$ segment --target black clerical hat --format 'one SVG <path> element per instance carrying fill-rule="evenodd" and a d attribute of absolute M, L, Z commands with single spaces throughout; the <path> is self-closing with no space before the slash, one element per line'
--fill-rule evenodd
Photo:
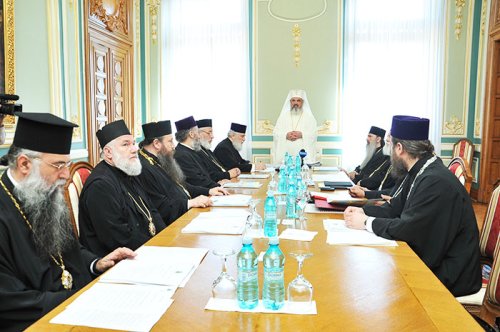
<path fill-rule="evenodd" d="M 398 115 L 393 117 L 391 131 L 391 136 L 403 140 L 427 140 L 429 132 L 429 119 L 410 116 Z"/>
<path fill-rule="evenodd" d="M 246 126 L 241 124 L 233 123 L 231 123 L 231 127 L 230 128 L 232 131 L 244 134 L 246 131 Z"/>
<path fill-rule="evenodd" d="M 163 120 L 165 121 L 153 122 L 147 123 L 142 125 L 142 127 L 145 138 L 150 139 L 158 138 L 163 136 L 172 134 L 171 122 L 168 120 Z"/>
<path fill-rule="evenodd" d="M 188 117 L 175 122 L 175 124 L 177 131 L 186 130 L 188 130 L 192 128 L 197 126 L 196 122 L 193 117 L 194 116 L 190 116 Z"/>
<path fill-rule="evenodd" d="M 110 123 L 106 125 L 101 129 L 96 132 L 97 138 L 102 149 L 110 142 L 116 138 L 125 135 L 131 135 L 130 131 L 123 120 L 119 120 Z"/>
<path fill-rule="evenodd" d="M 44 153 L 63 154 L 69 154 L 71 149 L 71 144 L 73 128 L 78 126 L 75 124 L 67 121 L 52 114 L 46 113 L 35 113 L 17 112 L 14 114 L 19 117 L 13 141 L 13 144 L 18 147 Z"/>
<path fill-rule="evenodd" d="M 384 129 L 374 126 L 373 125 L 370 129 L 369 133 L 373 134 L 380 137 L 384 138 L 386 131 Z"/>
<path fill-rule="evenodd" d="M 212 127 L 212 120 L 210 119 L 201 119 L 203 120 L 198 120 L 196 121 L 197 125 L 199 128 L 208 127 Z"/>

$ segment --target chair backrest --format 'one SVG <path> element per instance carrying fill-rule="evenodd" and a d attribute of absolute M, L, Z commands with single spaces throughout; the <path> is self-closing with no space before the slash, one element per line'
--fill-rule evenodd
<path fill-rule="evenodd" d="M 450 163 L 448 166 L 449 170 L 454 174 L 465 187 L 468 193 L 470 193 L 470 189 L 472 182 L 472 177 L 470 173 L 470 171 L 465 164 L 465 163 L 461 157 L 455 157 Z"/>
<path fill-rule="evenodd" d="M 93 169 L 92 165 L 86 162 L 81 161 L 73 164 L 70 169 L 70 176 L 65 186 L 65 199 L 70 211 L 70 216 L 76 236 L 79 237 L 78 217 L 79 201 L 79 197 L 83 188 L 85 182 Z"/>
<path fill-rule="evenodd" d="M 481 231 L 480 242 L 479 241 L 480 247 L 481 255 L 492 260 L 494 256 L 495 248 L 497 240 L 500 230 L 500 184 L 493 192 L 491 197 L 485 217 L 482 229 Z"/>
<path fill-rule="evenodd" d="M 495 240 L 495 248 L 493 264 L 491 268 L 490 276 L 489 281 L 486 288 L 486 293 L 483 304 L 480 314 L 481 318 L 482 318 L 490 324 L 494 323 L 496 317 L 500 317 L 500 258 L 498 254 L 500 251 L 500 238 L 497 237 Z"/>
<path fill-rule="evenodd" d="M 454 144 L 452 157 L 454 158 L 456 157 L 460 157 L 464 160 L 466 167 L 470 170 L 472 166 L 472 163 L 474 151 L 474 147 L 473 142 L 466 138 L 463 138 Z"/>

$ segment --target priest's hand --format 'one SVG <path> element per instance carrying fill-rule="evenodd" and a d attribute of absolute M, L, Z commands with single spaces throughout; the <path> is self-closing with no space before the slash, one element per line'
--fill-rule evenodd
<path fill-rule="evenodd" d="M 300 131 L 295 131 L 293 132 L 295 135 L 295 139 L 302 139 L 303 137 L 302 132 Z"/>
<path fill-rule="evenodd" d="M 349 188 L 349 193 L 351 197 L 360 198 L 364 198 L 365 196 L 365 190 L 363 187 L 356 185 Z"/>
<path fill-rule="evenodd" d="M 358 173 L 354 171 L 348 173 L 347 174 L 352 181 Z"/>
<path fill-rule="evenodd" d="M 296 133 L 295 131 L 291 131 L 286 134 L 286 139 L 292 141 L 298 140 L 297 139 Z"/>
<path fill-rule="evenodd" d="M 255 164 L 255 170 L 264 170 L 266 169 L 266 165 L 264 163 L 260 162 L 259 162 Z"/>
<path fill-rule="evenodd" d="M 225 184 L 226 183 L 231 182 L 230 180 L 226 179 L 221 179 L 223 180 L 219 180 L 217 183 L 221 185 L 221 186 Z"/>
<path fill-rule="evenodd" d="M 105 257 L 100 259 L 96 262 L 95 269 L 98 273 L 102 273 L 112 267 L 117 263 L 122 260 L 128 258 L 134 258 L 137 254 L 129 248 L 121 247 L 116 249 Z"/>
<path fill-rule="evenodd" d="M 383 200 L 389 203 L 390 203 L 390 202 L 392 198 L 392 196 L 387 195 L 383 195 L 382 193 L 381 197 Z"/>
<path fill-rule="evenodd" d="M 192 208 L 193 207 L 199 207 L 203 208 L 211 206 L 213 204 L 210 198 L 204 195 L 200 195 L 193 199 L 188 200 L 188 209 Z"/>
<path fill-rule="evenodd" d="M 239 168 L 234 168 L 228 171 L 230 176 L 230 178 L 234 178 L 240 175 L 241 173 L 241 172 Z"/>
<path fill-rule="evenodd" d="M 229 193 L 225 188 L 219 187 L 214 187 L 209 190 L 209 195 L 214 196 L 230 195 L 229 194 Z"/>
<path fill-rule="evenodd" d="M 348 228 L 359 229 L 365 229 L 365 222 L 368 218 L 365 214 L 362 208 L 354 207 L 348 207 L 344 212 L 344 217 L 345 223 Z"/>

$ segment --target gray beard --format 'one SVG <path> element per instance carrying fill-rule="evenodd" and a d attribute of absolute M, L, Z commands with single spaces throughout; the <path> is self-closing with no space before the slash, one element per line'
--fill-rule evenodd
<path fill-rule="evenodd" d="M 242 149 L 242 143 L 236 141 L 232 141 L 232 144 L 234 148 L 238 151 L 241 151 Z"/>
<path fill-rule="evenodd" d="M 373 156 L 377 148 L 376 146 L 376 142 L 372 142 L 372 143 L 366 145 L 366 153 L 365 157 L 360 166 L 360 169 L 363 169 L 371 159 Z"/>
<path fill-rule="evenodd" d="M 59 180 L 52 185 L 48 185 L 44 179 L 40 176 L 38 166 L 35 166 L 31 174 L 17 185 L 14 189 L 14 193 L 18 198 L 22 206 L 23 211 L 30 222 L 33 232 L 35 245 L 41 256 L 56 256 L 64 252 L 76 243 L 76 241 L 70 219 L 69 212 L 64 198 L 63 191 L 64 180 Z"/>
<path fill-rule="evenodd" d="M 405 165 L 403 160 L 394 156 L 395 155 L 391 154 L 391 162 L 392 166 L 391 175 L 395 178 L 401 178 L 407 174 L 408 172 Z"/>
<path fill-rule="evenodd" d="M 121 170 L 126 174 L 130 176 L 136 176 L 140 174 L 142 170 L 142 164 L 141 164 L 139 159 L 138 158 L 134 159 L 135 160 L 131 159 L 122 158 L 119 154 L 112 150 L 112 157 L 115 168 L 116 167 Z"/>
<path fill-rule="evenodd" d="M 185 176 L 181 168 L 175 159 L 174 160 L 173 154 L 163 153 L 165 152 L 160 152 L 157 157 L 158 157 L 159 163 L 161 167 L 174 182 L 181 184 L 183 184 L 185 180 Z"/>
<path fill-rule="evenodd" d="M 298 105 L 294 105 L 291 109 L 291 111 L 296 112 L 297 112 L 297 113 L 302 111 L 302 107 L 299 108 Z"/>
<path fill-rule="evenodd" d="M 200 143 L 202 147 L 208 150 L 211 150 L 211 144 L 210 142 L 206 140 L 200 139 Z"/>
<path fill-rule="evenodd" d="M 200 139 L 193 141 L 193 150 L 197 152 L 201 150 L 201 143 Z"/>
<path fill-rule="evenodd" d="M 392 155 L 391 154 L 391 146 L 389 144 L 385 144 L 383 148 L 382 147 L 382 151 L 383 155 L 388 156 Z"/>

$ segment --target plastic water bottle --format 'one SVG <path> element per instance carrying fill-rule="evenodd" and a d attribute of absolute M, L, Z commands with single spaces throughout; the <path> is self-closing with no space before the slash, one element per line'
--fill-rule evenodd
<path fill-rule="evenodd" d="M 262 296 L 265 309 L 278 310 L 284 305 L 285 294 L 284 279 L 284 272 L 285 256 L 278 246 L 279 242 L 277 236 L 269 239 L 269 247 L 265 254 L 263 259 L 264 265 L 264 279 L 263 294 Z"/>
<path fill-rule="evenodd" d="M 297 155 L 295 161 L 295 170 L 296 174 L 300 174 L 302 164 L 301 163 L 302 160 L 301 159 L 300 155 Z"/>
<path fill-rule="evenodd" d="M 252 239 L 248 237 L 243 237 L 243 246 L 237 257 L 238 274 L 237 293 L 238 306 L 243 309 L 252 309 L 256 307 L 258 303 L 259 297 L 258 272 L 258 258 L 252 246 Z"/>
<path fill-rule="evenodd" d="M 273 237 L 277 236 L 277 206 L 276 201 L 271 190 L 268 190 L 266 199 L 264 205 L 264 235 L 267 237 Z"/>
<path fill-rule="evenodd" d="M 289 183 L 289 186 L 286 197 L 286 218 L 291 219 L 297 218 L 296 217 L 296 203 L 297 193 L 296 186 L 294 182 L 290 182 L 292 183 Z"/>
<path fill-rule="evenodd" d="M 285 172 L 286 167 L 283 163 L 280 167 L 280 170 L 278 176 L 278 192 L 281 193 L 286 193 L 287 183 L 286 170 Z"/>

